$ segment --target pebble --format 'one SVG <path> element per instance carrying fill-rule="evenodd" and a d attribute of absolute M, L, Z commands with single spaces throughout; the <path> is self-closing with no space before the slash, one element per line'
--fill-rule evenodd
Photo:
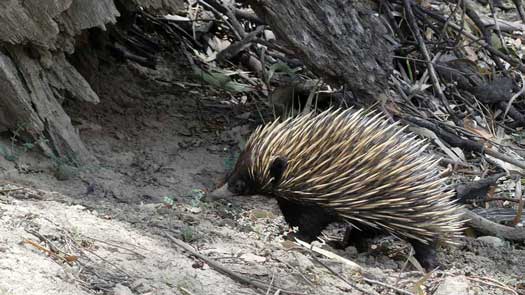
<path fill-rule="evenodd" d="M 148 292 L 152 290 L 152 288 L 148 283 L 148 281 L 142 278 L 131 283 L 130 287 L 136 292 L 140 294 L 143 294 Z"/>
<path fill-rule="evenodd" d="M 506 245 L 505 241 L 497 237 L 491 236 L 480 236 L 482 237 L 478 237 L 477 240 L 481 241 L 487 244 L 491 245 L 496 248 L 503 247 Z"/>
<path fill-rule="evenodd" d="M 293 252 L 293 255 L 290 264 L 295 265 L 299 267 L 303 270 L 311 270 L 315 268 L 315 266 L 311 259 L 307 257 L 301 253 L 297 252 Z"/>
<path fill-rule="evenodd" d="M 113 294 L 116 295 L 133 295 L 133 293 L 129 288 L 125 286 L 120 284 L 116 284 L 114 288 L 113 289 Z"/>
<path fill-rule="evenodd" d="M 467 279 L 463 276 L 451 276 L 445 278 L 441 283 L 434 294 L 435 295 L 469 295 L 469 284 Z"/>
<path fill-rule="evenodd" d="M 247 253 L 243 254 L 239 257 L 245 261 L 250 262 L 262 263 L 266 261 L 266 258 L 261 256 L 256 255 L 251 253 Z"/>

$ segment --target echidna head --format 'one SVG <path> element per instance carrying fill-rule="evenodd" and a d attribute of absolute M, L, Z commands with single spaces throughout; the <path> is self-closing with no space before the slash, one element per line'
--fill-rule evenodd
<path fill-rule="evenodd" d="M 268 191 L 268 185 L 257 175 L 251 173 L 253 165 L 252 153 L 250 149 L 245 149 L 241 154 L 232 172 L 228 176 L 225 185 L 209 194 L 209 198 L 222 198 L 234 195 L 250 195 L 261 194 Z M 275 157 L 268 167 L 268 174 L 270 177 L 271 181 L 270 185 L 276 185 L 286 169 L 287 165 L 287 160 L 283 157 Z"/>
<path fill-rule="evenodd" d="M 245 150 L 239 157 L 233 170 L 229 175 L 227 179 L 226 185 L 227 190 L 231 193 L 235 195 L 251 195 L 256 193 L 257 189 L 257 183 L 249 173 L 250 161 L 251 154 L 249 150 Z"/>

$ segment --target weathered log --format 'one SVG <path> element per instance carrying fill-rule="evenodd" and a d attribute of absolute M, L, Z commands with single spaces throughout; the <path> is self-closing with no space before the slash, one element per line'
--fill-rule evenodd
<path fill-rule="evenodd" d="M 2 91 L 0 98 L 0 130 L 14 130 L 27 140 L 35 143 L 42 148 L 44 152 L 50 156 L 64 157 L 82 163 L 93 159 L 90 155 L 61 105 L 65 99 L 74 99 L 96 103 L 100 100 L 88 83 L 66 59 L 64 53 L 72 53 L 74 49 L 74 36 L 85 29 L 93 27 L 103 27 L 108 23 L 114 23 L 119 14 L 112 0 L 87 1 L 71 0 L 14 0 L 0 2 L 0 87 Z"/>
<path fill-rule="evenodd" d="M 73 97 L 94 101 L 98 103 L 98 97 L 76 71 L 71 71 L 71 66 L 64 68 L 60 66 L 67 63 L 62 56 L 62 61 L 53 65 L 54 70 L 48 71 L 44 70 L 40 62 L 30 57 L 19 47 L 11 47 L 9 51 L 11 58 L 6 55 L 0 57 L 12 66 L 3 68 L 3 72 L 8 76 L 17 78 L 6 81 L 12 83 L 11 88 L 19 89 L 18 96 L 7 95 L 3 99 L 7 106 L 4 111 L 9 113 L 18 111 L 18 115 L 11 122 L 5 122 L 9 128 L 28 133 L 43 150 L 48 154 L 66 158 L 82 163 L 90 160 L 91 156 L 80 139 L 78 133 L 72 125 L 70 119 L 64 111 L 60 103 L 64 97 L 59 86 Z M 76 75 L 64 77 L 72 72 L 76 73 Z M 48 73 L 53 75 L 51 81 L 48 77 Z M 56 72 L 60 73 L 63 77 L 56 75 Z M 83 89 L 79 87 L 88 86 Z M 41 140 L 45 137 L 47 141 Z M 53 87 L 53 83 L 58 86 Z"/>
<path fill-rule="evenodd" d="M 339 0 L 317 1 L 304 0 L 292 1 L 270 0 L 253 0 L 249 1 L 257 15 L 270 25 L 279 40 L 284 41 L 309 67 L 328 81 L 344 84 L 359 98 L 372 100 L 384 98 L 388 87 L 388 78 L 392 70 L 393 46 L 386 23 L 378 13 L 376 1 L 364 0 L 355 0 L 349 1 Z"/>

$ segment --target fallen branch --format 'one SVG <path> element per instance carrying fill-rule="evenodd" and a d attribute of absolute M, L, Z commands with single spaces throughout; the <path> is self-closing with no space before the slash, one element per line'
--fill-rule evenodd
<path fill-rule="evenodd" d="M 489 189 L 496 184 L 499 178 L 505 176 L 505 173 L 499 173 L 477 181 L 466 183 L 461 183 L 457 185 L 455 189 L 456 191 L 456 197 L 461 203 L 465 203 L 470 200 L 477 199 L 485 200 Z"/>
<path fill-rule="evenodd" d="M 500 30 L 502 31 L 511 33 L 517 31 L 525 31 L 525 25 L 519 22 L 508 21 L 506 20 L 501 19 L 497 19 L 498 24 L 499 22 Z M 492 18 L 485 16 L 481 15 L 480 18 L 484 25 L 488 27 L 495 26 L 496 21 Z"/>
<path fill-rule="evenodd" d="M 251 279 L 245 276 L 236 273 L 228 269 L 221 264 L 211 259 L 204 255 L 199 253 L 192 249 L 192 247 L 186 243 L 174 237 L 167 233 L 164 235 L 176 245 L 185 250 L 191 253 L 192 255 L 197 257 L 205 262 L 210 266 L 216 270 L 228 276 L 232 279 L 241 283 L 249 285 L 265 291 L 268 289 L 268 285 Z M 277 291 L 283 294 L 305 294 L 300 292 L 292 291 L 288 291 L 277 287 L 272 288 L 276 293 Z"/>
<path fill-rule="evenodd" d="M 257 37 L 264 29 L 264 26 L 259 26 L 253 31 L 248 34 L 241 40 L 233 43 L 221 51 L 217 55 L 217 60 L 222 61 L 229 60 L 236 56 L 243 50 L 252 45 L 252 43 Z"/>
<path fill-rule="evenodd" d="M 234 13 L 227 7 L 223 5 L 218 1 L 212 0 L 205 1 L 203 0 L 198 0 L 198 3 L 202 5 L 212 11 L 216 15 L 220 17 L 232 30 L 238 40 L 242 40 L 246 35 L 246 33 L 243 27 L 237 19 Z"/>
<path fill-rule="evenodd" d="M 454 147 L 458 147 L 466 151 L 476 152 L 484 154 L 489 155 L 500 160 L 514 165 L 520 168 L 525 169 L 525 163 L 509 156 L 485 147 L 483 144 L 472 140 L 463 138 L 453 133 L 448 131 L 441 127 L 427 120 L 420 118 L 411 116 L 407 116 L 402 119 L 420 127 L 426 128 L 432 131 L 440 138 L 445 141 L 449 144 Z"/>
<path fill-rule="evenodd" d="M 473 212 L 467 209 L 463 209 L 463 215 L 467 220 L 469 218 L 468 225 L 478 231 L 484 234 L 499 237 L 507 240 L 514 241 L 525 241 L 525 228 L 521 228 L 511 227 L 495 223 L 485 218 L 480 216 Z"/>

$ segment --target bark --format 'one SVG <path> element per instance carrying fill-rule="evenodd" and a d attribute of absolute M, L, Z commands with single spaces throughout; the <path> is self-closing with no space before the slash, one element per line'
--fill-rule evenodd
<path fill-rule="evenodd" d="M 66 157 L 79 163 L 85 163 L 93 160 L 67 115 L 61 105 L 66 99 L 99 103 L 99 98 L 89 84 L 67 60 L 66 55 L 75 52 L 76 36 L 86 29 L 97 27 L 106 30 L 106 25 L 115 23 L 120 15 L 114 0 L 9 0 L 0 2 L 0 90 L 0 131 L 8 130 L 17 132 L 26 140 L 38 144 L 48 156 Z M 183 0 L 117 0 L 121 6 L 136 8 L 139 4 L 146 8 L 169 11 L 182 8 Z"/>
<path fill-rule="evenodd" d="M 96 103 L 100 100 L 86 81 L 66 60 L 64 52 L 74 52 L 74 36 L 83 30 L 92 27 L 104 27 L 106 23 L 114 23 L 119 14 L 112 0 L 87 1 L 71 0 L 32 0 L 28 1 L 13 0 L 0 3 L 0 84 L 3 91 L 0 97 L 0 128 L 19 132 L 29 141 L 36 143 L 50 156 L 66 157 L 80 163 L 92 160 L 90 155 L 61 105 L 65 99 L 75 99 Z"/>
<path fill-rule="evenodd" d="M 184 10 L 184 2 L 180 0 L 133 0 L 137 5 L 149 10 L 154 11 L 158 13 L 173 13 L 180 10 Z"/>
<path fill-rule="evenodd" d="M 388 78 L 392 70 L 393 47 L 386 23 L 377 12 L 375 1 L 363 0 L 336 0 L 318 1 L 304 0 L 292 1 L 270 0 L 254 0 L 249 2 L 258 15 L 269 25 L 278 38 L 292 48 L 295 52 L 309 67 L 328 81 L 344 84 L 357 96 L 362 99 L 383 99 L 388 89 Z"/>

